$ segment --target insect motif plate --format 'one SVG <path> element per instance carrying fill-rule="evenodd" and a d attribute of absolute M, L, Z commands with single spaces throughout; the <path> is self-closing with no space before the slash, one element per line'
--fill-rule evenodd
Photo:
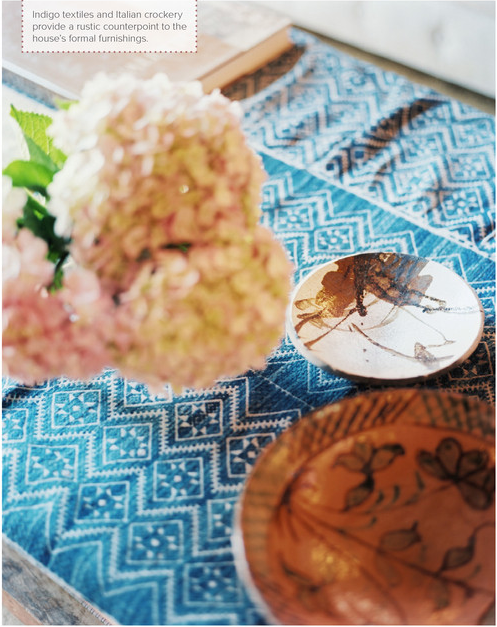
<path fill-rule="evenodd" d="M 491 406 L 464 396 L 433 391 L 396 389 L 351 397 L 312 412 L 286 431 L 263 451 L 248 479 L 239 504 L 233 541 L 239 571 L 254 599 L 258 600 L 270 621 L 288 624 L 494 624 L 495 546 L 495 478 L 494 411 Z"/>
<path fill-rule="evenodd" d="M 345 257 L 322 265 L 305 278 L 297 287 L 293 295 L 288 315 L 287 325 L 290 337 L 299 351 L 314 364 L 344 377 L 370 383 L 402 383 L 418 381 L 443 373 L 465 360 L 475 350 L 482 335 L 484 319 L 483 309 L 476 293 L 465 280 L 448 268 L 436 262 L 414 256 L 388 252 L 376 252 Z"/>

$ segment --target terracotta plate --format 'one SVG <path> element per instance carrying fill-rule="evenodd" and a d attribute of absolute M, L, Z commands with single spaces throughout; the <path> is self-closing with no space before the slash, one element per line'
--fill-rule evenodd
<path fill-rule="evenodd" d="M 484 318 L 482 306 L 474 290 L 458 275 L 448 268 L 436 262 L 414 256 L 384 252 L 362 254 L 338 259 L 317 268 L 298 285 L 292 298 L 288 316 L 288 329 L 290 337 L 299 351 L 314 364 L 348 378 L 371 383 L 403 383 L 421 380 L 443 373 L 468 358 L 477 346 L 482 334 Z"/>
<path fill-rule="evenodd" d="M 264 450 L 249 477 L 238 506 L 233 543 L 239 572 L 270 621 L 289 624 L 494 624 L 495 517 L 494 500 L 495 455 L 494 448 L 494 411 L 489 405 L 461 396 L 434 391 L 398 390 L 361 395 L 329 405 L 306 416 Z"/>

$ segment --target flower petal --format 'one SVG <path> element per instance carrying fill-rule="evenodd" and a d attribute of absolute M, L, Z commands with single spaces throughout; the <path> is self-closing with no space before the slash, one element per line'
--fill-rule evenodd
<path fill-rule="evenodd" d="M 432 476 L 442 480 L 446 480 L 450 478 L 450 477 L 445 468 L 441 463 L 438 458 L 428 451 L 423 450 L 417 453 L 416 458 L 417 462 L 424 471 Z"/>

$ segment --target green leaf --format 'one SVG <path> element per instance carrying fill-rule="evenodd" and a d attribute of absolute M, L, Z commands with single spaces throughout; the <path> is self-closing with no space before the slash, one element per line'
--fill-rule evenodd
<path fill-rule="evenodd" d="M 29 137 L 25 136 L 25 140 L 27 145 L 31 161 L 41 165 L 45 167 L 49 170 L 54 174 L 60 169 L 48 155 Z"/>
<path fill-rule="evenodd" d="M 23 216 L 18 221 L 19 228 L 27 228 L 32 231 L 34 235 L 41 238 L 47 243 L 49 250 L 48 259 L 55 263 L 59 263 L 61 259 L 65 259 L 68 253 L 67 248 L 69 240 L 56 235 L 54 230 L 55 218 L 47 212 L 46 208 L 32 196 L 28 196 L 28 199 L 23 209 Z"/>
<path fill-rule="evenodd" d="M 52 180 L 53 176 L 53 172 L 42 164 L 29 161 L 17 160 L 12 162 L 3 170 L 3 174 L 9 176 L 12 180 L 13 187 L 25 187 L 32 190 L 41 192 L 42 194 L 47 195 L 46 188 Z"/>
<path fill-rule="evenodd" d="M 26 139 L 30 151 L 30 155 L 33 160 L 40 158 L 39 151 L 33 148 L 33 144 L 37 146 L 44 154 L 50 158 L 54 165 L 58 168 L 62 167 L 66 159 L 64 153 L 54 146 L 51 138 L 47 133 L 47 129 L 52 122 L 52 120 L 49 116 L 32 112 L 27 112 L 18 110 L 11 104 L 11 115 L 19 125 Z M 34 151 L 32 155 L 31 150 Z"/>
<path fill-rule="evenodd" d="M 69 253 L 65 253 L 59 260 L 57 264 L 54 272 L 54 276 L 52 284 L 49 289 L 52 292 L 62 288 L 63 280 L 63 263 L 67 257 Z"/>
<path fill-rule="evenodd" d="M 77 100 L 61 100 L 57 98 L 54 101 L 58 109 L 64 110 L 68 110 L 72 105 L 78 102 Z"/>

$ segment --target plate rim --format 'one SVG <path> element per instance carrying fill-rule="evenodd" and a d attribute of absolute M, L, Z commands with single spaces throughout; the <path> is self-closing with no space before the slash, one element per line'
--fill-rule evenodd
<path fill-rule="evenodd" d="M 326 372 L 355 382 L 376 385 L 401 386 L 416 383 L 421 383 L 443 375 L 460 365 L 470 357 L 476 350 L 483 336 L 485 321 L 485 312 L 480 299 L 476 291 L 465 278 L 446 266 L 433 259 L 408 253 L 399 253 L 395 251 L 379 250 L 375 251 L 366 251 L 333 258 L 326 262 L 320 264 L 314 268 L 299 281 L 292 291 L 287 309 L 285 320 L 286 331 L 295 349 L 309 362 Z M 293 306 L 296 295 L 305 282 L 328 265 L 347 259 L 362 256 L 377 255 L 379 254 L 392 254 L 402 257 L 406 257 L 423 261 L 440 266 L 460 279 L 472 294 L 479 309 L 479 327 L 469 348 L 455 360 L 449 364 L 431 372 L 410 377 L 397 378 L 367 376 L 356 373 L 351 373 L 332 366 L 315 355 L 312 350 L 306 348 L 295 329 L 292 319 Z"/>

